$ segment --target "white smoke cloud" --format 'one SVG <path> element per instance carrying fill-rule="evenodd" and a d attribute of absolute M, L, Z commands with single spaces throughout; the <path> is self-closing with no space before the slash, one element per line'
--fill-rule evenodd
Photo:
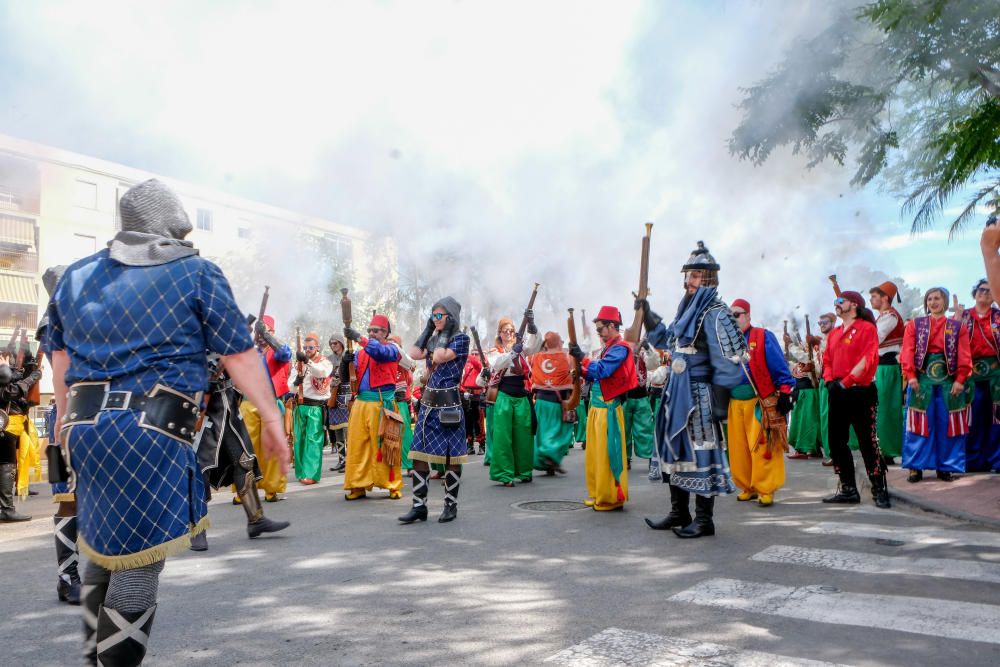
<path fill-rule="evenodd" d="M 801 158 L 777 154 L 761 168 L 738 162 L 725 150 L 727 137 L 738 121 L 739 86 L 749 86 L 771 69 L 793 39 L 813 34 L 828 23 L 834 10 L 851 4 L 813 1 L 796 3 L 480 2 L 112 3 L 12 3 L 6 7 L 6 59 L 24 75 L 9 82 L 20 107 L 0 110 L 9 132 L 393 236 L 403 254 L 480 315 L 519 314 L 535 279 L 543 284 L 537 308 L 541 327 L 563 329 L 567 305 L 593 313 L 604 302 L 628 310 L 637 279 L 642 222 L 654 221 L 651 279 L 653 307 L 669 317 L 680 295 L 679 267 L 700 238 L 723 264 L 721 293 L 751 299 L 756 320 L 778 321 L 796 306 L 815 314 L 828 310 L 832 295 L 825 275 L 847 271 L 844 288 L 868 289 L 849 283 L 850 265 L 884 261 L 890 274 L 898 267 L 865 241 L 895 213 L 894 203 L 847 191 L 848 171 L 828 165 L 807 172 Z M 294 252 L 274 259 L 305 286 L 328 279 L 328 269 L 295 265 Z M 275 254 L 295 247 L 293 242 L 274 244 Z"/>

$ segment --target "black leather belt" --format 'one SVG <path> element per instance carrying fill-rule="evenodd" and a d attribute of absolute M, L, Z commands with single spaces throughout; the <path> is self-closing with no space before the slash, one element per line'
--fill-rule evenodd
<path fill-rule="evenodd" d="M 432 408 L 461 407 L 461 397 L 457 387 L 443 388 L 438 389 L 424 388 L 421 398 L 421 405 Z"/>
<path fill-rule="evenodd" d="M 159 384 L 146 394 L 136 392 L 111 390 L 108 382 L 82 382 L 71 386 L 68 393 L 66 413 L 62 421 L 61 427 L 83 424 L 95 424 L 101 412 L 116 410 L 128 410 L 139 412 L 138 425 L 161 433 L 192 446 L 196 433 L 196 425 L 200 411 L 200 394 L 194 398 Z"/>
<path fill-rule="evenodd" d="M 898 352 L 889 352 L 880 355 L 879 360 L 879 365 L 887 366 L 890 365 L 899 365 L 898 356 Z"/>

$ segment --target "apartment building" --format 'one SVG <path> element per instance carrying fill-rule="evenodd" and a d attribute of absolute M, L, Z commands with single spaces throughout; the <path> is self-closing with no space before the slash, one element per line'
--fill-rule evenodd
<path fill-rule="evenodd" d="M 97 251 L 119 230 L 118 200 L 134 184 L 155 176 L 179 193 L 195 229 L 189 237 L 204 256 L 218 263 L 228 275 L 248 272 L 239 264 L 247 260 L 256 242 L 269 243 L 271 239 L 309 239 L 325 259 L 337 265 L 337 273 L 355 276 L 354 285 L 363 289 L 367 278 L 362 260 L 367 232 L 358 228 L 278 208 L 124 166 L 11 137 L 0 135 L 0 345 L 5 345 L 15 327 L 25 327 L 33 335 L 48 300 L 40 279 L 45 267 L 72 262 Z M 251 300 L 243 291 L 259 296 L 261 285 L 239 285 L 234 280 L 234 290 L 243 303 Z M 51 374 L 45 373 L 42 393 L 51 393 Z M 289 267 L 294 270 L 294 256 Z"/>

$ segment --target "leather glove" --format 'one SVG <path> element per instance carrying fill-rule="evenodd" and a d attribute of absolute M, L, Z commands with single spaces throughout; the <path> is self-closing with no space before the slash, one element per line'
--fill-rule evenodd
<path fill-rule="evenodd" d="M 296 351 L 296 361 L 303 363 L 307 363 L 309 360 L 309 356 L 305 352 L 301 351 Z"/>
<path fill-rule="evenodd" d="M 433 335 L 435 328 L 434 322 L 432 318 L 428 318 L 425 328 L 414 344 L 418 349 L 426 349 L 431 336 Z"/>
<path fill-rule="evenodd" d="M 448 344 L 457 331 L 457 322 L 450 316 L 446 316 L 445 320 L 446 322 L 442 330 L 437 338 L 436 345 L 437 348 L 447 348 Z"/>
<path fill-rule="evenodd" d="M 791 394 L 780 393 L 778 397 L 776 406 L 779 412 L 783 416 L 787 416 L 791 411 L 793 407 L 793 402 Z"/>
<path fill-rule="evenodd" d="M 644 298 L 635 298 L 633 306 L 633 310 L 637 311 L 642 309 L 647 313 L 650 309 L 648 300 Z"/>
<path fill-rule="evenodd" d="M 538 331 L 537 327 L 534 320 L 534 314 L 532 309 L 526 309 L 524 312 L 524 317 L 527 323 L 526 331 L 530 334 L 537 335 Z"/>
<path fill-rule="evenodd" d="M 577 343 L 570 343 L 568 349 L 569 354 L 577 361 L 582 361 L 586 355 Z"/>
<path fill-rule="evenodd" d="M 297 376 L 293 383 L 293 385 L 297 387 L 302 385 L 304 381 L 304 376 Z"/>
<path fill-rule="evenodd" d="M 344 327 L 343 333 L 346 338 L 352 341 L 357 342 L 361 340 L 361 334 L 356 330 L 350 327 Z"/>
<path fill-rule="evenodd" d="M 512 348 L 512 353 L 519 355 L 523 352 L 523 341 L 519 336 Z"/>
<path fill-rule="evenodd" d="M 483 368 L 479 375 L 483 380 L 488 382 L 491 377 L 491 370 L 487 368 Z"/>

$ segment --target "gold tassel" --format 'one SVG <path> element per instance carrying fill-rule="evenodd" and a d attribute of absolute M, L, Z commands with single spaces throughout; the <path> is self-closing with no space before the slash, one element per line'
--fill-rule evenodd
<path fill-rule="evenodd" d="M 82 534 L 78 536 L 78 542 L 79 550 L 86 555 L 89 560 L 109 571 L 116 571 L 141 567 L 159 562 L 190 547 L 191 537 L 207 530 L 210 525 L 209 517 L 206 515 L 187 533 L 166 542 L 133 554 L 115 556 L 100 554 L 87 544 Z"/>

